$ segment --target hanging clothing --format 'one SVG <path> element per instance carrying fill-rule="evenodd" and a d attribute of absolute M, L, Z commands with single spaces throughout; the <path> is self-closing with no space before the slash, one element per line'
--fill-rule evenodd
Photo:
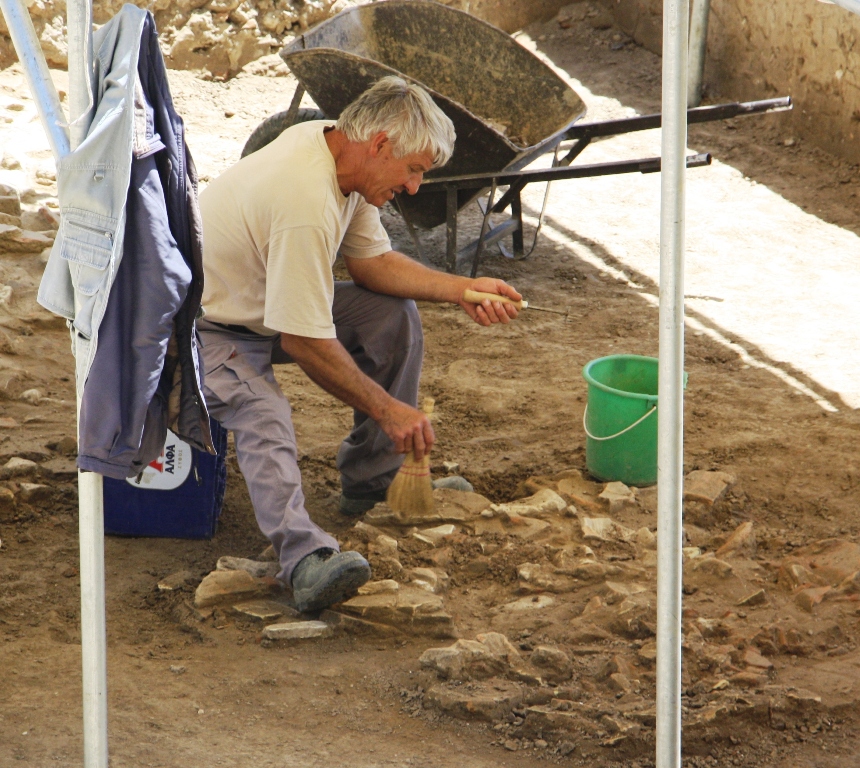
<path fill-rule="evenodd" d="M 172 103 L 152 13 L 125 4 L 119 14 L 94 34 L 94 99 L 85 140 L 57 164 L 61 226 L 42 279 L 38 299 L 44 307 L 69 319 L 76 362 L 76 377 L 80 399 L 78 467 L 119 479 L 136 475 L 160 454 L 168 426 L 182 439 L 197 448 L 214 453 L 202 387 L 195 322 L 202 293 L 202 230 L 198 208 L 196 172 L 184 140 L 183 124 Z"/>

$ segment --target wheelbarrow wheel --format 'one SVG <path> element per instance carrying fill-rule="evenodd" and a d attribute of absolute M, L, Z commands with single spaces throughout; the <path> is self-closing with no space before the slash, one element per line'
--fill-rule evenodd
<path fill-rule="evenodd" d="M 265 119 L 252 133 L 243 147 L 241 157 L 244 157 L 262 148 L 274 140 L 285 130 L 293 124 L 309 121 L 326 119 L 324 114 L 320 109 L 306 108 L 300 108 L 293 123 L 287 124 L 288 110 L 279 112 Z"/>

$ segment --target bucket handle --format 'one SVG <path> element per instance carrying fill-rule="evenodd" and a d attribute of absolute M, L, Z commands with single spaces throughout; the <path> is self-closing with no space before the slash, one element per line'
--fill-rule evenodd
<path fill-rule="evenodd" d="M 656 404 L 635 422 L 616 434 L 604 437 L 598 437 L 591 434 L 586 425 L 588 406 L 586 403 L 583 418 L 583 427 L 587 436 L 593 440 L 598 441 L 607 441 L 618 437 L 634 428 L 655 412 L 657 408 Z"/>

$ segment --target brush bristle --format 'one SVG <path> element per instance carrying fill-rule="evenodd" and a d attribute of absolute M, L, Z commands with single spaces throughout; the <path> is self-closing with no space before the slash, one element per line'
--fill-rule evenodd
<path fill-rule="evenodd" d="M 402 517 L 414 515 L 425 515 L 431 513 L 434 509 L 434 505 L 428 455 L 417 461 L 411 452 L 407 457 L 387 492 L 387 503 L 394 512 Z"/>

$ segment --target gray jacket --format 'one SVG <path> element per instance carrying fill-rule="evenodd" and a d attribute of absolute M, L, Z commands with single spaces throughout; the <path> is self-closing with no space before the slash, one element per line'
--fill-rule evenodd
<path fill-rule="evenodd" d="M 62 223 L 42 279 L 38 299 L 44 307 L 70 320 L 80 403 L 78 467 L 118 478 L 136 475 L 161 452 L 168 424 L 180 438 L 201 449 L 214 453 L 200 380 L 194 323 L 202 293 L 201 230 L 196 195 L 196 174 L 184 141 L 182 121 L 173 108 L 152 14 L 127 4 L 119 14 L 95 33 L 94 101 L 87 134 L 81 145 L 58 163 L 58 186 Z"/>

